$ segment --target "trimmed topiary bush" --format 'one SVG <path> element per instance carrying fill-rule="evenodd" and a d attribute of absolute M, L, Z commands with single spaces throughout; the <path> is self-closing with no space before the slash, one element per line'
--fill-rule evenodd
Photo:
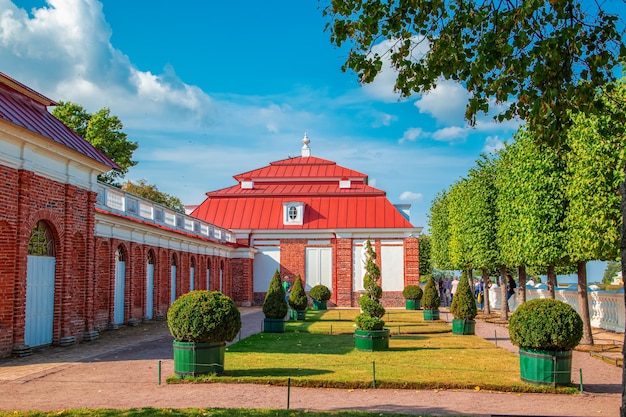
<path fill-rule="evenodd" d="M 196 290 L 183 295 L 176 300 L 170 307 L 167 314 L 167 323 L 170 331 L 175 340 L 181 342 L 201 342 L 206 343 L 232 341 L 236 336 L 241 328 L 241 316 L 233 300 L 219 292 L 215 292 L 204 290 Z"/>
<path fill-rule="evenodd" d="M 322 301 L 328 301 L 331 296 L 331 292 L 325 285 L 319 284 L 313 287 L 312 287 L 309 293 L 309 295 L 313 300 Z"/>
<path fill-rule="evenodd" d="M 430 277 L 427 282 L 427 283 L 423 292 L 422 303 L 422 308 L 429 310 L 433 310 L 438 309 L 440 305 L 440 301 L 439 292 L 436 284 L 435 283 L 434 278 Z"/>
<path fill-rule="evenodd" d="M 571 350 L 579 344 L 583 334 L 583 323 L 581 318 L 573 308 L 562 301 L 551 299 L 533 299 L 520 305 L 510 317 L 508 329 L 511 341 L 514 345 L 527 349 L 537 349 L 551 351 L 566 351 Z"/>
<path fill-rule="evenodd" d="M 377 283 L 380 278 L 380 268 L 375 264 L 376 254 L 371 245 L 371 242 L 367 239 L 365 248 L 367 256 L 365 268 L 366 271 L 363 279 L 364 287 L 367 292 L 360 297 L 359 302 L 362 312 L 356 317 L 355 322 L 358 329 L 363 330 L 382 330 L 385 323 L 381 318 L 385 315 L 385 310 L 379 301 L 382 296 L 382 289 Z"/>
<path fill-rule="evenodd" d="M 300 274 L 296 278 L 288 300 L 289 305 L 292 309 L 297 310 L 306 310 L 308 305 L 308 301 L 303 285 L 302 280 Z"/>
<path fill-rule="evenodd" d="M 421 300 L 423 296 L 423 291 L 420 286 L 416 285 L 407 285 L 404 289 L 402 293 L 403 297 L 408 300 Z"/>
<path fill-rule="evenodd" d="M 273 319 L 279 319 L 284 318 L 288 310 L 288 306 L 285 297 L 286 295 L 282 285 L 280 275 L 277 268 L 272 278 L 264 301 L 263 308 L 262 308 L 266 318 Z"/>
<path fill-rule="evenodd" d="M 468 279 L 467 274 L 463 274 L 457 288 L 456 294 L 454 295 L 450 311 L 455 319 L 464 320 L 473 320 L 477 314 L 477 306 Z"/>

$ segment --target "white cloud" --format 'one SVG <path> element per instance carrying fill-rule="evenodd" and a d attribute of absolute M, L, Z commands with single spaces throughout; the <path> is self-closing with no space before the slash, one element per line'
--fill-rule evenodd
<path fill-rule="evenodd" d="M 422 201 L 423 197 L 423 194 L 409 191 L 404 191 L 400 196 L 400 201 Z"/>
<path fill-rule="evenodd" d="M 403 137 L 398 140 L 398 144 L 402 144 L 408 141 L 413 142 L 422 137 L 426 136 L 426 135 L 422 128 L 409 128 L 404 132 Z"/>
<path fill-rule="evenodd" d="M 483 151 L 489 153 L 493 153 L 499 150 L 504 148 L 504 141 L 497 136 L 488 136 L 485 140 L 485 144 L 483 148 Z"/>
<path fill-rule="evenodd" d="M 437 141 L 448 142 L 461 142 L 465 140 L 468 134 L 468 128 L 461 127 L 457 126 L 451 126 L 449 127 L 443 128 L 436 131 L 432 134 L 432 138 Z"/>
<path fill-rule="evenodd" d="M 464 120 L 465 110 L 469 94 L 463 86 L 456 82 L 448 80 L 441 80 L 434 89 L 426 93 L 418 100 L 413 104 L 419 109 L 420 113 L 428 114 L 435 118 L 437 122 L 445 124 L 454 123 L 458 123 Z"/>

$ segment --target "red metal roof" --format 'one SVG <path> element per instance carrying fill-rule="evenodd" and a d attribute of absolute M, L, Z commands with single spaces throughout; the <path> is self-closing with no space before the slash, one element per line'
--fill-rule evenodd
<path fill-rule="evenodd" d="M 120 168 L 117 164 L 57 119 L 47 110 L 47 106 L 58 104 L 8 76 L 0 72 L 0 118 L 59 143 L 112 168 Z"/>
<path fill-rule="evenodd" d="M 269 166 L 233 176 L 238 181 L 249 179 L 254 180 L 270 179 L 305 178 L 311 179 L 314 178 L 353 178 L 351 179 L 361 178 L 367 184 L 367 175 L 344 167 L 338 166 L 335 162 L 315 157 L 295 157 L 273 162 Z"/>
<path fill-rule="evenodd" d="M 253 188 L 242 188 L 241 184 L 231 187 L 207 193 L 207 199 L 190 214 L 211 223 L 230 230 L 247 229 L 257 230 L 330 229 L 369 229 L 392 228 L 413 228 L 410 222 L 387 200 L 385 192 L 367 185 L 367 175 L 339 166 L 335 162 L 313 157 L 297 157 L 270 163 L 269 166 L 234 176 L 239 181 L 253 181 Z M 297 202 L 304 203 L 303 225 L 283 225 L 284 202 Z M 343 177 L 351 179 L 349 188 L 340 188 L 340 181 Z"/>

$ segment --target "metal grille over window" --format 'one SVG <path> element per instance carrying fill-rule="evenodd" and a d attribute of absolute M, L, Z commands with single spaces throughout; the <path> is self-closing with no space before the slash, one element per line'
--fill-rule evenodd
<path fill-rule="evenodd" d="M 40 221 L 35 224 L 32 230 L 28 246 L 28 254 L 34 256 L 48 256 L 55 257 L 54 244 L 51 231 L 46 222 Z"/>

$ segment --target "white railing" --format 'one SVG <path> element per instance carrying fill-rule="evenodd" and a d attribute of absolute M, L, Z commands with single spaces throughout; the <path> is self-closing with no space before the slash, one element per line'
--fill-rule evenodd
<path fill-rule="evenodd" d="M 124 215 L 128 217 L 150 222 L 157 224 L 164 225 L 172 229 L 195 235 L 213 239 L 220 242 L 224 242 L 235 243 L 235 238 L 233 233 L 229 231 L 187 215 L 175 211 L 167 207 L 103 183 L 98 183 L 98 194 L 96 202 L 96 206 L 102 209 Z"/>
<path fill-rule="evenodd" d="M 605 291 L 597 289 L 592 286 L 588 288 L 588 300 L 591 323 L 593 327 L 601 328 L 607 330 L 621 333 L 625 332 L 626 323 L 625 314 L 624 291 Z M 566 288 L 560 287 L 555 293 L 555 298 L 567 303 L 580 313 L 577 290 L 576 285 L 571 285 Z M 494 286 L 489 290 L 489 303 L 492 310 L 499 310 L 501 307 L 501 288 Z M 546 285 L 541 285 L 532 289 L 527 288 L 526 293 L 526 299 L 529 300 L 539 298 L 548 298 L 548 291 Z M 508 300 L 510 311 L 514 311 L 519 305 L 518 295 L 517 293 Z"/>

